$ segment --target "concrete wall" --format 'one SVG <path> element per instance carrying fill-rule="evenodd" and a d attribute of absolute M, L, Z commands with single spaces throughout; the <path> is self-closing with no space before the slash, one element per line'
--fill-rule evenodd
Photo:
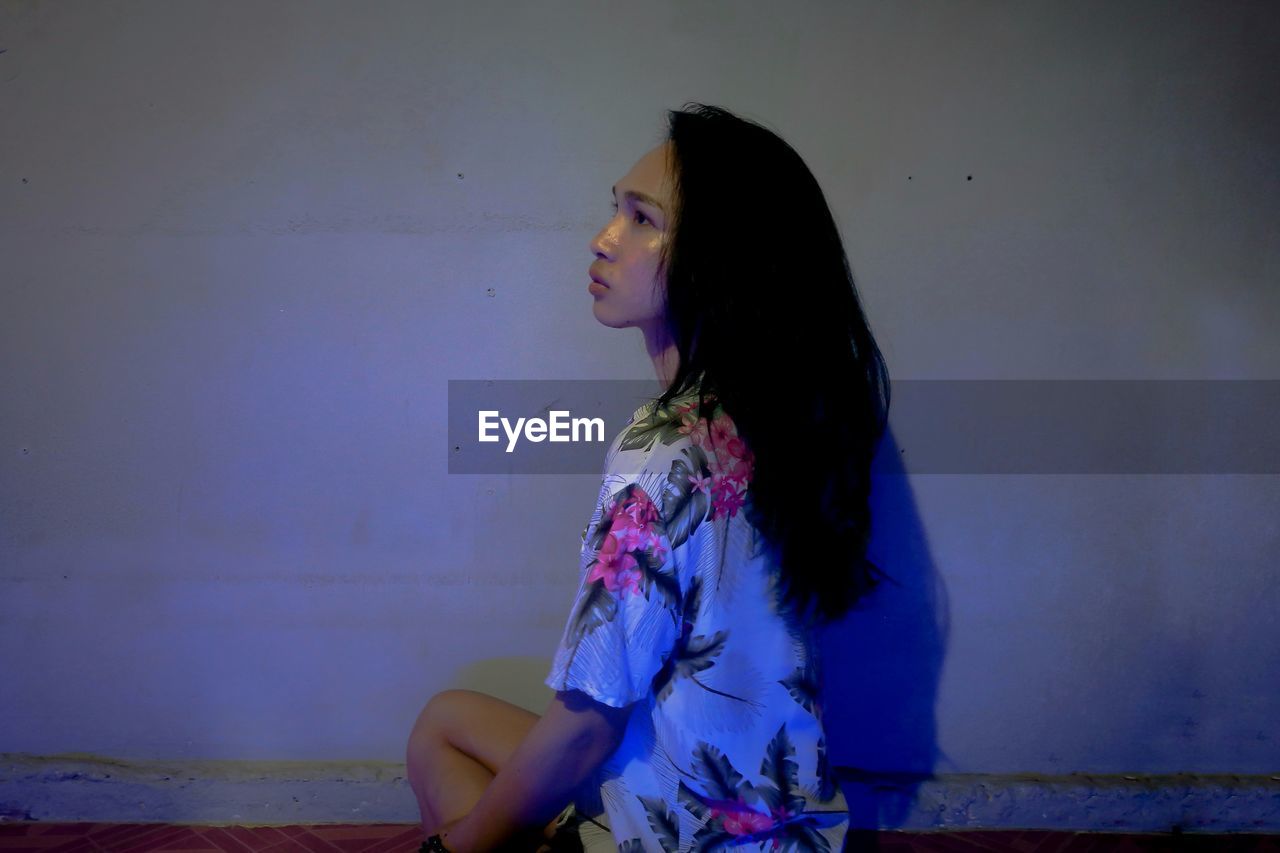
<path fill-rule="evenodd" d="M 541 685 L 576 583 L 578 535 L 599 485 L 592 477 L 465 477 L 446 474 L 445 382 L 461 378 L 651 378 L 639 335 L 597 325 L 585 289 L 589 239 L 609 215 L 609 186 L 662 135 L 663 112 L 691 99 L 725 106 L 776 128 L 810 163 L 840 224 L 865 303 L 894 378 L 1276 378 L 1280 373 L 1278 7 L 1268 3 L 683 3 L 6 2 L 0 9 L 0 750 L 20 765 L 67 753 L 126 762 L 269 761 L 396 762 L 422 702 L 450 685 L 486 690 L 540 712 L 550 696 Z M 959 774 L 1264 774 L 1280 769 L 1280 647 L 1275 626 L 1280 483 L 1275 476 L 917 476 L 878 491 L 875 557 L 903 580 L 833 632 L 829 721 L 835 761 L 851 771 Z M 742 227 L 766 233 L 778 210 L 751 210 Z"/>

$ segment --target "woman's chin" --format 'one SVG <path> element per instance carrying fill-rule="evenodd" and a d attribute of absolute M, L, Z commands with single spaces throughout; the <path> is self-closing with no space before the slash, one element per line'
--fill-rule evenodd
<path fill-rule="evenodd" d="M 625 318 L 620 318 L 613 315 L 606 309 L 602 309 L 599 302 L 593 303 L 593 314 L 599 323 L 612 328 L 624 328 L 632 324 L 627 322 Z"/>

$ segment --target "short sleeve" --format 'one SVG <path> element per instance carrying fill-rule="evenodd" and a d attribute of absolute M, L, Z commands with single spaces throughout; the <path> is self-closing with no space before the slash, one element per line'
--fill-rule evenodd
<path fill-rule="evenodd" d="M 682 592 L 671 542 L 663 525 L 661 508 L 638 482 L 631 481 L 604 496 L 598 525 L 584 538 L 581 582 L 546 684 L 556 690 L 579 690 L 607 705 L 621 708 L 647 696 L 654 678 L 673 651 L 679 635 Z"/>

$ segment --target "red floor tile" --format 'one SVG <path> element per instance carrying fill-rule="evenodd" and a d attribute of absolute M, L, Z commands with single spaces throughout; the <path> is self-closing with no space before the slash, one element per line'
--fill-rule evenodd
<path fill-rule="evenodd" d="M 332 825 L 257 827 L 236 826 L 222 827 L 154 824 L 30 823 L 0 823 L 0 851 L 42 853 L 417 853 L 422 841 L 421 827 L 411 824 L 377 825 Z M 1226 851 L 1230 853 L 1280 853 L 1280 836 L 1115 834 L 1007 830 L 1003 831 L 910 833 L 891 831 L 861 834 L 847 847 L 847 853 L 970 853 L 985 851 L 1001 853 L 1141 853 L 1149 851 Z"/>

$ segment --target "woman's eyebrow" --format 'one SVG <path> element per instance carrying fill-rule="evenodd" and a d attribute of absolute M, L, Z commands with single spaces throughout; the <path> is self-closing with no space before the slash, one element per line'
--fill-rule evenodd
<path fill-rule="evenodd" d="M 634 190 L 628 190 L 624 192 L 624 197 L 633 201 L 640 201 L 656 208 L 664 213 L 666 212 L 662 204 L 652 197 L 644 193 Z M 615 184 L 611 189 L 616 200 L 617 193 Z"/>

